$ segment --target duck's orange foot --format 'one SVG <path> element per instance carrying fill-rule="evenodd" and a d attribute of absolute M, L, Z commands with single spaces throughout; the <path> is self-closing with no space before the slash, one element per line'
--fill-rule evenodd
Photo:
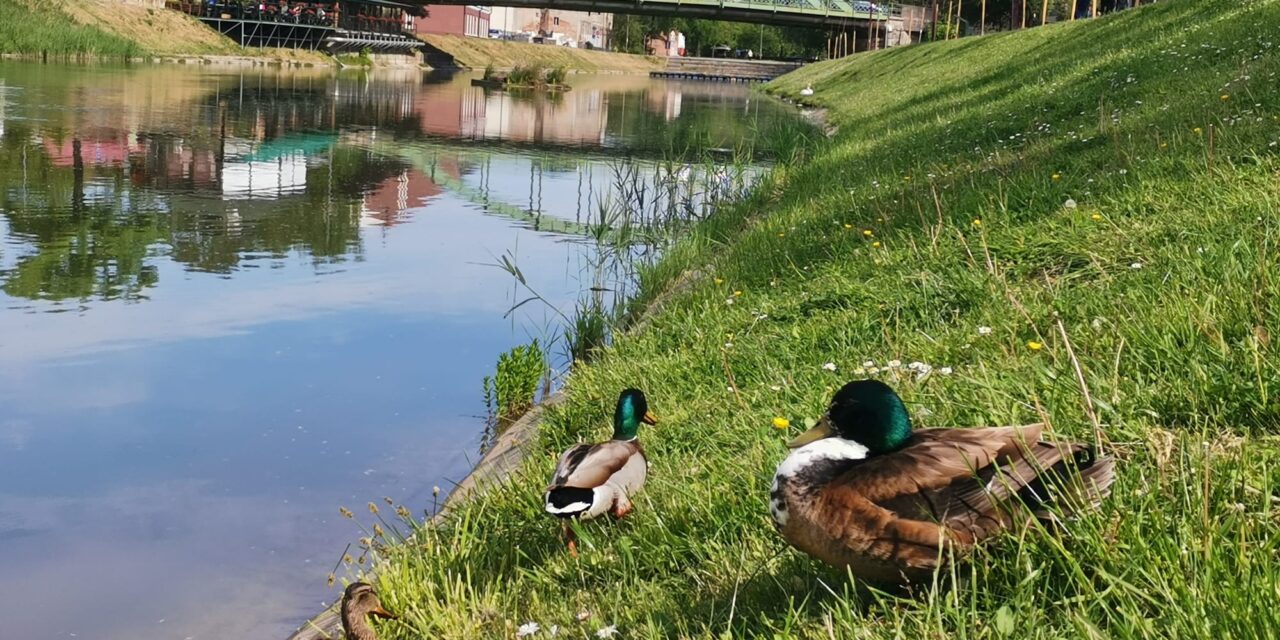
<path fill-rule="evenodd" d="M 631 513 L 633 509 L 633 504 L 628 501 L 624 503 L 615 505 L 612 511 L 612 516 L 616 519 L 622 519 Z"/>

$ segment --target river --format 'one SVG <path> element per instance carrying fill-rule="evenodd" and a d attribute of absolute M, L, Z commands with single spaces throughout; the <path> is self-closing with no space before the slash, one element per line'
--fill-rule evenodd
<path fill-rule="evenodd" d="M 340 592 L 326 583 L 348 542 L 363 534 L 338 511 L 390 496 L 421 514 L 434 509 L 433 487 L 460 480 L 478 457 L 487 421 L 481 381 L 505 349 L 561 332 L 557 308 L 568 311 L 593 285 L 626 296 L 629 270 L 610 271 L 601 287 L 601 250 L 586 238 L 602 204 L 619 201 L 621 180 L 686 181 L 669 161 L 681 149 L 768 150 L 767 133 L 797 119 L 787 107 L 738 85 L 672 83 L 631 76 L 577 76 L 564 96 L 512 95 L 470 87 L 469 79 L 411 71 L 363 74 L 198 65 L 74 66 L 0 61 L 0 544 L 0 624 L 9 638 L 279 639 Z M 505 255 L 519 265 L 527 286 L 493 265 Z M 508 313 L 533 290 L 547 299 Z M 637 246 L 627 255 L 651 258 L 653 246 Z"/>

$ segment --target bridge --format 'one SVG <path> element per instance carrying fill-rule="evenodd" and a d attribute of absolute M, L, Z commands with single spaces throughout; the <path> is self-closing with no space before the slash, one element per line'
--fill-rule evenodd
<path fill-rule="evenodd" d="M 923 32 L 929 22 L 929 11 L 924 7 L 889 2 L 877 3 L 864 0 L 496 0 L 486 4 L 524 8 L 551 9 L 643 15 L 702 18 L 773 25 L 830 28 L 886 28 L 916 34 Z M 399 0 L 416 4 L 457 5 L 475 4 L 476 0 Z"/>

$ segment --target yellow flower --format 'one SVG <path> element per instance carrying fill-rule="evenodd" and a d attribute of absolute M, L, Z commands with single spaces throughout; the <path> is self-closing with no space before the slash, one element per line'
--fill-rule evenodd
<path fill-rule="evenodd" d="M 714 282 L 716 285 L 720 285 L 724 283 L 724 279 L 716 277 L 718 278 L 714 278 Z"/>
<path fill-rule="evenodd" d="M 978 227 L 982 225 L 982 220 L 977 218 L 974 218 L 972 222 L 972 226 Z"/>
<path fill-rule="evenodd" d="M 1202 133 L 1202 129 L 1199 127 L 1195 127 L 1193 130 L 1194 133 L 1197 134 L 1197 135 Z"/>
<path fill-rule="evenodd" d="M 1091 219 L 1098 221 L 1102 220 L 1102 215 L 1096 212 L 1091 215 Z"/>
<path fill-rule="evenodd" d="M 880 241 L 876 241 L 872 243 L 872 245 L 874 248 L 878 248 L 881 246 L 881 242 Z"/>
<path fill-rule="evenodd" d="M 843 225 L 846 230 L 852 229 L 853 227 L 853 225 L 848 223 L 846 223 Z"/>
<path fill-rule="evenodd" d="M 874 235 L 872 230 L 868 229 L 867 229 L 863 231 L 864 238 L 865 237 L 871 237 Z"/>
<path fill-rule="evenodd" d="M 784 232 L 780 232 L 776 235 L 781 238 L 781 237 L 785 237 L 785 233 Z"/>
<path fill-rule="evenodd" d="M 739 290 L 735 290 L 733 293 L 734 298 L 735 297 L 738 297 L 742 295 L 743 292 Z"/>
<path fill-rule="evenodd" d="M 907 175 L 903 177 L 904 181 L 909 181 L 912 179 L 910 175 Z"/>
<path fill-rule="evenodd" d="M 1168 144 L 1164 142 L 1162 142 L 1161 144 L 1160 142 L 1159 148 L 1163 149 L 1167 148 Z"/>
<path fill-rule="evenodd" d="M 1057 181 L 1061 179 L 1061 175 L 1058 173 L 1054 173 L 1051 177 L 1052 180 Z"/>
<path fill-rule="evenodd" d="M 379 511 L 377 504 L 373 502 L 368 502 L 368 509 L 372 514 L 377 515 Z"/>
<path fill-rule="evenodd" d="M 787 418 L 781 417 L 773 417 L 772 422 L 773 426 L 778 429 L 786 429 L 790 427 L 790 422 Z"/>
<path fill-rule="evenodd" d="M 1231 97 L 1227 94 L 1222 94 L 1219 98 L 1223 101 L 1228 101 Z"/>
<path fill-rule="evenodd" d="M 1027 346 L 1030 350 L 1034 351 L 1038 351 L 1043 348 L 1043 344 L 1039 342 L 1035 341 L 1028 341 Z"/>

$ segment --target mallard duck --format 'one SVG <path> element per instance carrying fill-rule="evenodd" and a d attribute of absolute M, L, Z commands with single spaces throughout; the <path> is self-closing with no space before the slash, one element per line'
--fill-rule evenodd
<path fill-rule="evenodd" d="M 384 609 L 374 588 L 369 584 L 362 582 L 355 582 L 347 587 L 342 597 L 340 611 L 342 624 L 347 640 L 377 640 L 377 634 L 369 623 L 368 616 L 372 615 L 388 619 L 398 619 L 398 617 Z"/>
<path fill-rule="evenodd" d="M 850 382 L 834 394 L 828 409 L 815 426 L 787 445 L 795 450 L 778 466 L 769 501 L 774 523 L 789 544 L 836 567 L 846 568 L 863 579 L 884 583 L 902 583 L 928 579 L 942 565 L 999 532 L 1019 528 L 1036 520 L 1053 521 L 1056 513 L 1071 514 L 1099 505 L 1113 481 L 1114 459 L 1098 456 L 1090 446 L 1078 444 L 1051 444 L 1040 440 L 1044 426 L 914 430 L 903 400 L 886 384 L 872 379 Z"/>
<path fill-rule="evenodd" d="M 576 544 L 569 526 L 569 518 L 590 519 L 609 511 L 616 518 L 625 517 L 633 507 L 629 497 L 642 487 L 646 479 L 648 463 L 637 437 L 640 422 L 653 425 L 658 421 L 648 410 L 646 397 L 640 390 L 628 388 L 622 391 L 618 399 L 613 420 L 614 430 L 611 440 L 593 445 L 577 444 L 562 453 L 545 494 L 545 512 L 564 520 L 564 531 L 571 553 L 576 554 Z"/>

